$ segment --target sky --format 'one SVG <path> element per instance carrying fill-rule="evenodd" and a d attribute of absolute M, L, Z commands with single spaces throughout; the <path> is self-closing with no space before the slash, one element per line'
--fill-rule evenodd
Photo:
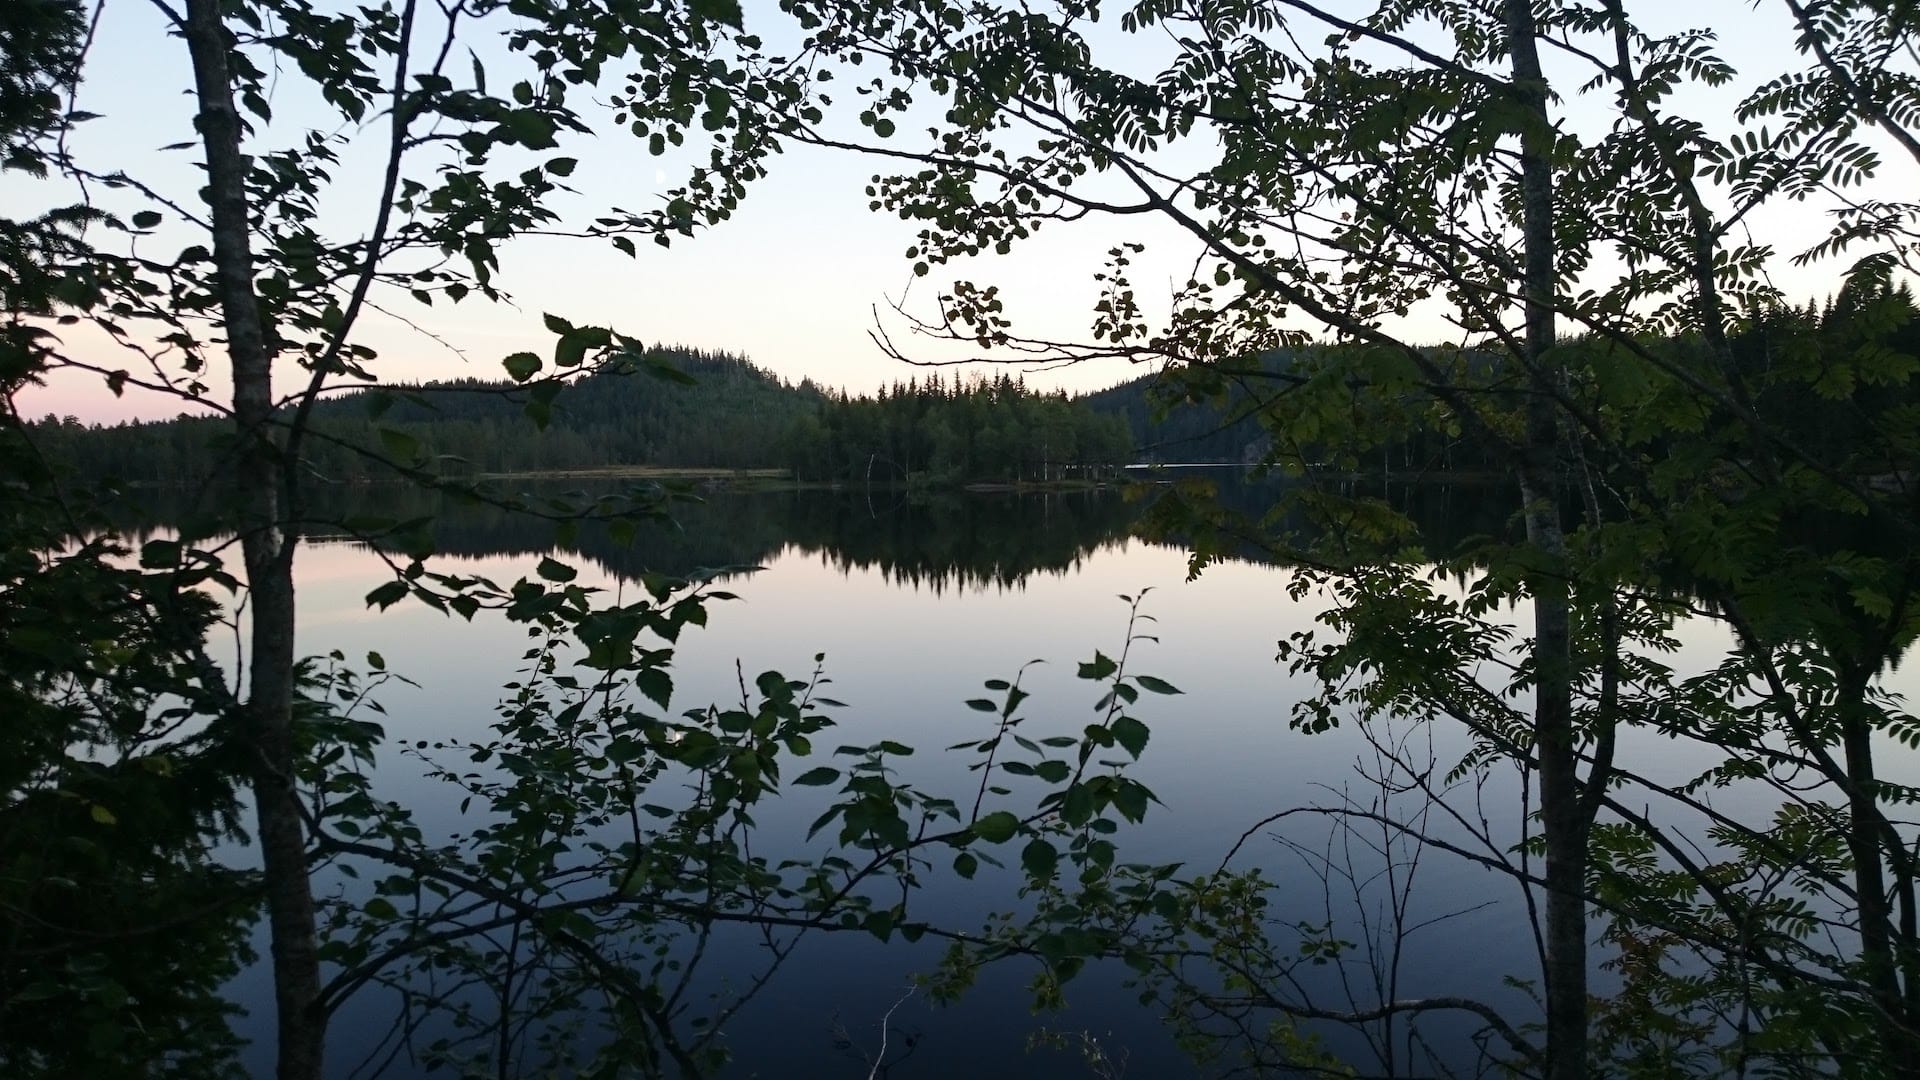
<path fill-rule="evenodd" d="M 888 304 L 901 300 L 923 317 L 943 281 L 962 275 L 999 284 L 1022 328 L 1083 341 L 1104 251 L 1120 238 L 1149 243 L 1136 283 L 1153 311 L 1191 267 L 1192 247 L 1163 225 L 1098 221 L 1048 229 L 1009 258 L 989 258 L 917 281 L 905 256 L 918 226 L 869 211 L 865 191 L 875 160 L 841 152 L 793 147 L 776 159 L 732 220 L 666 250 L 643 242 L 635 259 L 599 241 L 537 238 L 517 241 L 504 252 L 502 282 L 512 306 L 463 305 L 404 309 L 414 328 L 376 313 L 358 338 L 381 351 L 380 374 L 398 382 L 462 376 L 498 377 L 500 357 L 526 348 L 545 353 L 552 345 L 539 316 L 554 311 L 577 324 L 609 326 L 638 339 L 735 352 L 785 378 L 862 391 L 918 373 L 886 355 L 870 335 L 883 326 L 911 356 L 945 360 L 959 354 L 913 336 Z M 162 151 L 160 146 L 192 140 L 188 56 L 150 4 L 112 4 L 101 18 L 77 106 L 103 116 L 78 128 L 72 146 L 104 172 L 119 167 L 189 201 L 198 182 L 197 149 Z M 565 151 L 581 160 L 570 181 L 581 192 L 559 206 L 570 221 L 593 217 L 598 206 L 646 207 L 677 181 L 679 161 L 650 158 L 639 140 L 613 129 Z M 1755 73 L 1791 67 L 1786 29 L 1771 5 L 1730 2 L 1628 5 L 1652 29 L 1677 29 L 1681 19 L 1724 26 L 1721 53 Z M 93 423 L 173 414 L 178 401 L 133 390 L 116 399 L 92 376 L 70 375 L 24 395 L 23 412 L 73 414 Z M 372 218 L 376 156 L 386 125 L 377 118 L 350 136 L 341 177 L 320 212 L 336 235 L 364 235 Z M 1094 36 L 1106 64 L 1150 71 L 1168 47 L 1164 38 L 1128 36 L 1102 28 Z M 1110 362 L 1028 375 L 1029 383 L 1078 391 L 1112 384 L 1143 372 Z M 1754 219 L 1753 230 L 1788 249 L 1819 230 L 1817 210 L 1802 205 Z M 290 76 L 276 98 L 269 142 L 320 114 Z M 772 0 L 747 0 L 745 25 L 777 45 L 790 33 Z M 1700 115 L 1724 115 L 1752 78 L 1698 96 Z M 141 243 L 167 254 L 200 239 L 171 221 Z M 1569 101 L 1565 122 L 1596 127 L 1607 122 L 1603 102 Z M 1788 291 L 1827 291 L 1819 271 L 1796 274 L 1783 264 Z M 109 344 L 69 331 L 72 350 L 102 359 L 116 355 Z M 1446 328 L 1416 311 L 1407 333 L 1442 338 Z M 46 199 L 46 191 L 24 193 L 16 180 L 0 185 L 0 199 Z M 1334 10 L 1356 12 L 1370 5 L 1333 3 Z M 1912 187 L 1896 166 L 1894 187 Z"/>

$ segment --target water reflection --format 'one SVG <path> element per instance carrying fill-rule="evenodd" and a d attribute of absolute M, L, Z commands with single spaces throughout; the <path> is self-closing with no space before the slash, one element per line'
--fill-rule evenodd
<path fill-rule="evenodd" d="M 835 696 L 847 702 L 836 743 L 896 739 L 922 749 L 904 764 L 909 779 L 933 790 L 963 790 L 978 782 L 964 758 L 937 750 L 979 732 L 980 716 L 963 706 L 987 678 L 1011 676 L 1032 658 L 1051 661 L 1028 672 L 1036 730 L 1077 732 L 1093 700 L 1072 672 L 1096 648 L 1117 652 L 1126 610 L 1113 596 L 1155 587 L 1149 606 L 1160 641 L 1143 651 L 1141 668 L 1187 691 L 1152 705 L 1153 742 L 1137 774 L 1166 804 L 1125 837 L 1127 858 L 1211 867 L 1254 820 L 1350 778 L 1357 745 L 1349 738 L 1300 736 L 1285 727 L 1288 705 L 1313 689 L 1273 663 L 1273 642 L 1311 624 L 1319 609 L 1287 597 L 1288 572 L 1256 547 L 1189 584 L 1185 548 L 1134 538 L 1155 499 L 1175 489 L 1155 484 L 1129 495 L 1113 490 L 1055 494 L 979 493 L 938 498 L 823 491 L 709 496 L 676 509 L 677 524 L 640 527 L 627 542 L 605 527 L 585 528 L 562 548 L 584 565 L 582 582 L 612 588 L 644 571 L 681 574 L 713 566 L 765 566 L 729 585 L 742 599 L 716 608 L 708 628 L 682 639 L 674 660 L 675 710 L 730 698 L 740 669 L 804 672 L 823 651 Z M 419 685 L 383 699 L 394 740 L 457 738 L 483 729 L 527 642 L 520 629 L 484 615 L 467 624 L 410 602 L 375 615 L 361 599 L 388 571 L 364 546 L 334 542 L 314 545 L 300 557 L 301 652 L 376 650 Z M 1131 1075 L 1189 1075 L 1193 1069 L 1152 1011 L 1137 1006 L 1114 972 L 1092 972 L 1073 986 L 1069 1015 L 1033 1018 L 1022 986 L 1034 971 L 1009 962 L 955 1009 L 935 1010 L 916 998 L 895 1016 L 925 1047 L 891 1073 L 895 1078 L 1072 1075 L 1071 1058 L 1027 1051 L 1028 1036 L 1041 1027 L 1091 1030 L 1131 1056 Z M 869 1044 L 912 973 L 934 964 L 938 951 L 840 937 L 807 941 L 797 960 L 731 1028 L 737 1075 L 804 1077 L 864 1072 L 832 1033 L 836 1022 Z M 401 490 L 341 489 L 314 517 L 434 517 L 433 538 L 449 569 L 511 581 L 556 547 L 553 523 Z M 1405 974 L 1409 991 L 1496 994 L 1502 976 L 1528 977 L 1518 894 L 1449 925 Z M 963 928 L 1014 902 L 1007 879 L 941 880 L 930 886 L 926 914 Z M 380 778 L 384 795 L 415 807 L 431 836 L 470 827 L 445 789 L 404 773 L 407 762 L 390 756 Z M 1270 865 L 1282 888 L 1283 925 L 1327 916 L 1327 902 L 1280 846 L 1254 842 L 1245 858 Z M 336 1026 L 333 1059 L 344 1075 L 391 1018 L 387 1002 L 358 1001 Z M 1508 512 L 1495 500 L 1390 492 L 1405 499 L 1429 499 L 1459 520 L 1458 535 L 1502 527 Z M 794 791 L 765 822 L 768 843 L 815 854 L 803 834 L 815 811 Z M 1277 484 L 1229 474 L 1212 477 L 1228 504 L 1256 517 L 1271 505 Z M 1423 903 L 1451 909 L 1489 884 L 1437 866 Z M 715 975 L 736 981 L 752 976 L 760 956 L 745 937 L 712 955 Z M 248 998 L 267 1000 L 257 972 Z"/>
<path fill-rule="evenodd" d="M 1234 527 L 1226 554 L 1251 563 L 1285 563 L 1288 542 L 1297 548 L 1320 536 L 1325 526 L 1285 499 L 1307 482 L 1235 468 L 1175 467 L 1137 471 L 1131 484 L 1057 492 L 932 492 L 891 489 L 708 491 L 665 500 L 663 520 L 643 521 L 630 530 L 591 520 L 570 531 L 555 528 L 560 507 L 582 507 L 625 490 L 610 483 L 584 486 L 553 481 L 497 486 L 491 497 L 520 502 L 538 513 L 510 513 L 491 503 L 404 485 L 335 486 L 314 491 L 304 531 L 315 542 L 341 541 L 361 522 L 428 520 L 435 551 L 454 557 L 569 553 L 624 581 L 649 573 L 682 576 L 716 568 L 761 566 L 789 548 L 816 555 L 845 572 L 874 569 L 884 580 L 940 594 L 948 589 L 1021 588 L 1030 576 L 1072 574 L 1088 555 L 1133 535 L 1184 548 L 1193 539 L 1165 509 L 1174 502 L 1210 506 Z M 1473 538 L 1511 536 L 1517 503 L 1508 485 L 1348 481 L 1321 484 L 1333 495 L 1376 500 L 1413 520 L 1436 550 L 1451 549 Z M 118 524 L 136 537 L 157 527 L 217 535 L 224 517 L 217 493 L 146 489 L 131 493 L 119 507 Z"/>
<path fill-rule="evenodd" d="M 309 539 L 337 540 L 351 522 L 370 520 L 401 521 L 430 518 L 435 550 L 446 555 L 468 557 L 566 552 L 627 581 L 648 573 L 682 576 L 712 568 L 761 566 L 788 548 L 819 555 L 844 571 L 875 569 L 887 580 L 939 593 L 952 588 L 1018 588 L 1030 575 L 1071 573 L 1088 554 L 1127 535 L 1144 505 L 1114 488 L 1048 493 L 937 493 L 830 491 L 713 492 L 667 504 L 668 521 L 643 521 L 629 535 L 602 522 L 586 522 L 568 537 L 546 516 L 518 513 L 435 492 L 396 485 L 326 488 L 310 509 Z M 192 498 L 183 492 L 141 491 L 121 507 L 121 525 L 136 534 L 156 526 L 177 527 L 190 517 Z M 508 493 L 544 510 L 613 493 L 614 488 L 580 489 L 548 484 Z"/>

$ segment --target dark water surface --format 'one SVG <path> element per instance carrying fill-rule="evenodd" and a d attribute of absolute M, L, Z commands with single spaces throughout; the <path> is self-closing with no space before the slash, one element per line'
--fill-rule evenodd
<path fill-rule="evenodd" d="M 824 745 L 896 740 L 919 748 L 907 775 L 926 788 L 960 794 L 978 783 L 965 758 L 940 748 L 985 733 L 981 715 L 963 705 L 987 678 L 1010 678 L 1031 659 L 1028 735 L 1077 730 L 1092 717 L 1093 694 L 1073 677 L 1075 662 L 1121 648 L 1128 608 L 1117 596 L 1152 590 L 1144 605 L 1160 641 L 1137 650 L 1134 670 L 1160 676 L 1186 691 L 1143 707 L 1153 739 L 1135 774 L 1166 804 L 1117 838 L 1123 861 L 1176 861 L 1207 870 L 1261 817 L 1352 783 L 1366 744 L 1349 730 L 1311 737 L 1289 730 L 1288 708 L 1311 688 L 1275 663 L 1275 641 L 1312 624 L 1322 601 L 1288 597 L 1289 570 L 1252 561 L 1222 562 L 1189 582 L 1186 551 L 1129 537 L 1139 506 L 1111 491 L 1060 495 L 983 494 L 928 501 L 894 494 L 805 492 L 715 496 L 679 512 L 679 529 L 646 529 L 628 546 L 588 533 L 569 554 L 585 580 L 613 589 L 642 569 L 677 573 L 725 564 L 762 566 L 729 582 L 741 599 L 713 606 L 709 628 L 684 636 L 675 658 L 676 710 L 737 699 L 736 668 L 804 675 L 823 652 L 834 696 L 847 704 Z M 469 624 L 411 602 L 377 614 L 363 600 L 388 572 L 374 552 L 351 542 L 312 540 L 297 558 L 301 653 L 380 651 L 389 667 L 419 684 L 382 693 L 390 740 L 480 735 L 526 644 L 523 630 L 484 613 Z M 959 1006 L 935 1009 L 917 992 L 897 1006 L 887 1031 L 893 1058 L 910 1036 L 914 1051 L 882 1075 L 898 1078 L 1092 1076 L 1073 1054 L 1028 1047 L 1039 1031 L 1093 1032 L 1134 1078 L 1196 1074 L 1152 1011 L 1138 1005 L 1115 971 L 1091 970 L 1069 986 L 1067 1013 L 1033 1015 L 1023 988 L 1035 969 L 1010 961 L 989 972 Z M 732 1026 L 733 1076 L 842 1077 L 873 1072 L 848 1043 L 878 1049 L 882 1017 L 906 995 L 913 973 L 933 966 L 939 949 L 850 935 L 814 935 Z M 1414 914 L 1427 917 L 1473 908 L 1413 936 L 1401 965 L 1399 993 L 1480 995 L 1527 1015 L 1526 999 L 1500 980 L 1536 977 L 1523 899 L 1510 883 L 1476 867 L 1433 855 L 1421 864 Z M 437 508 L 438 569 L 513 581 L 552 548 L 552 526 L 488 509 Z M 1276 941 L 1297 926 L 1353 917 L 1352 901 L 1332 899 L 1299 859 L 1262 831 L 1240 851 L 1239 866 L 1262 865 L 1275 880 Z M 413 806 L 430 837 L 463 828 L 456 794 L 411 772 L 413 764 L 390 754 L 378 777 L 382 794 Z M 938 881 L 920 906 L 922 916 L 972 930 L 984 913 L 1016 906 L 1009 882 L 984 873 L 975 882 Z M 336 1021 L 329 1050 L 335 1075 L 350 1076 L 392 1021 L 391 1003 L 370 992 Z M 802 836 L 819 803 L 798 792 L 761 812 L 772 842 L 819 854 Z M 760 956 L 744 935 L 715 949 L 711 973 L 717 993 L 753 971 Z M 1376 991 L 1318 968 L 1330 1006 L 1371 1005 Z M 234 988 L 266 1034 L 268 985 L 257 969 Z M 1515 822 L 1512 777 L 1495 775 L 1486 794 L 1494 819 Z M 1449 511 L 1499 522 L 1506 510 L 1469 491 Z M 1326 828 L 1307 824 L 1289 834 L 1308 845 L 1325 845 Z M 367 490 L 356 496 L 373 504 L 406 496 Z M 1359 1054 L 1364 1045 L 1334 1034 L 1329 1044 Z M 267 1048 L 258 1047 L 248 1066 L 267 1072 Z M 1435 1040 L 1465 1043 L 1442 1022 Z M 412 504 L 368 509 L 405 517 Z M 1716 646 L 1710 637 L 1697 643 L 1703 663 Z M 403 1055 L 387 1075 L 412 1073 Z M 1443 757 L 1459 743 L 1441 733 Z"/>

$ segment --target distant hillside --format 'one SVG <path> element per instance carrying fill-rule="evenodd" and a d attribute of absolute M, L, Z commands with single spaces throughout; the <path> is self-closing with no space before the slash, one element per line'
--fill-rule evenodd
<path fill-rule="evenodd" d="M 548 421 L 544 429 L 528 419 L 528 408 L 542 409 L 525 388 L 504 380 L 469 379 L 346 393 L 316 408 L 314 433 L 302 453 L 311 468 L 327 480 L 356 483 L 382 475 L 382 466 L 354 446 L 405 457 L 415 447 L 430 455 L 458 458 L 452 471 L 491 472 L 558 470 L 626 464 L 739 468 L 776 465 L 770 436 L 820 408 L 827 396 L 810 384 L 790 385 L 739 357 L 682 348 L 661 348 L 649 358 L 686 374 L 686 381 L 631 374 L 598 373 L 567 386 L 544 405 Z M 170 483 L 214 474 L 229 435 L 224 419 L 181 417 L 171 421 L 88 427 L 50 417 L 30 429 L 47 454 L 82 473 L 136 483 Z"/>
<path fill-rule="evenodd" d="M 335 483 L 362 483 L 390 474 L 381 459 L 429 456 L 452 473 L 547 472 L 615 467 L 782 468 L 807 481 L 1054 481 L 1130 462 L 1135 451 L 1125 423 L 1060 394 L 1029 391 L 1016 380 L 914 380 L 859 397 L 784 381 L 738 356 L 680 348 L 658 348 L 628 364 L 625 371 L 596 373 L 571 384 L 534 389 L 504 380 L 473 379 L 345 393 L 318 406 L 301 457 L 314 475 Z M 102 427 L 49 416 L 29 429 L 47 456 L 84 475 L 140 484 L 173 484 L 217 475 L 231 434 L 224 420 L 203 417 Z"/>
<path fill-rule="evenodd" d="M 643 364 L 626 373 L 601 372 L 569 385 L 554 397 L 544 415 L 545 429 L 529 421 L 527 391 L 507 381 L 467 380 L 415 388 L 411 394 L 355 394 L 330 403 L 319 418 L 327 431 L 357 445 L 382 446 L 379 429 L 400 429 L 418 438 L 432 453 L 461 457 L 474 472 L 496 472 L 574 469 L 619 465 L 696 466 L 730 468 L 772 467 L 778 464 L 770 436 L 822 407 L 827 395 L 811 383 L 789 384 L 739 356 L 678 348 L 654 349 L 649 359 L 686 375 L 685 380 L 656 377 Z M 356 479 L 368 466 L 342 462 L 340 479 Z"/>

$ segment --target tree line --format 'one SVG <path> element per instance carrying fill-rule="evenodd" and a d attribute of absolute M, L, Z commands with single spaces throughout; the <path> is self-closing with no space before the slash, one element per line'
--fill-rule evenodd
<path fill-rule="evenodd" d="M 345 394 L 314 406 L 301 465 L 320 483 L 365 483 L 391 474 L 385 461 L 397 448 L 454 475 L 554 472 L 640 466 L 786 470 L 803 481 L 955 484 L 982 481 L 1056 481 L 1129 464 L 1134 442 L 1126 424 L 1062 393 L 1035 392 L 1013 377 L 907 380 L 866 396 L 824 389 L 807 380 L 790 385 L 741 357 L 684 348 L 653 347 L 637 362 L 621 362 L 539 398 L 511 381 L 468 379 Z M 51 461 L 84 477 L 139 484 L 174 484 L 216 475 L 232 448 L 224 420 L 185 414 L 167 421 L 98 425 L 50 415 L 28 424 L 25 431 Z"/>
<path fill-rule="evenodd" d="M 1203 386 L 1188 373 L 1148 375 L 1077 397 L 1029 390 L 1019 374 L 914 378 L 861 395 L 821 388 L 810 380 L 788 385 L 742 356 L 663 345 L 647 350 L 646 364 L 624 364 L 581 380 L 534 407 L 544 423 L 528 423 L 528 396 L 511 381 L 468 379 L 347 394 L 316 406 L 305 466 L 326 482 L 363 483 L 388 474 L 380 458 L 396 440 L 456 473 L 501 474 L 643 466 L 788 470 L 797 480 L 837 482 L 1036 482 L 1105 474 L 1120 465 L 1193 462 L 1313 466 L 1381 476 L 1485 476 L 1499 473 L 1498 449 L 1470 432 L 1412 431 L 1351 460 L 1334 441 L 1274 433 L 1266 421 L 1297 370 L 1316 364 L 1301 350 L 1281 350 L 1210 370 Z M 48 459 L 83 476 L 154 486 L 215 474 L 227 439 L 219 419 L 184 415 L 168 421 L 100 425 L 46 414 L 26 429 Z M 1780 343 L 1819 339 L 1843 344 L 1871 331 L 1891 333 L 1894 358 L 1910 345 L 1911 285 L 1901 282 L 1878 308 L 1852 288 L 1804 305 L 1768 307 L 1734 341 L 1734 362 L 1749 376 L 1796 359 Z M 1850 429 L 1830 396 L 1775 393 L 1757 405 L 1779 430 L 1809 445 L 1830 443 Z M 1823 373 L 1821 385 L 1836 393 L 1862 379 L 1879 386 L 1889 379 L 1886 360 L 1858 371 L 1849 366 Z M 1471 359 L 1491 378 L 1499 358 L 1487 353 Z"/>
<path fill-rule="evenodd" d="M 1174 369 L 1141 376 L 1081 398 L 1092 411 L 1124 417 L 1142 463 L 1235 463 L 1342 471 L 1392 478 L 1495 476 L 1503 469 L 1499 445 L 1475 431 L 1425 427 L 1396 433 L 1361 458 L 1346 453 L 1341 440 L 1314 436 L 1271 419 L 1286 415 L 1284 396 L 1331 354 L 1365 355 L 1361 345 L 1325 345 L 1275 350 L 1208 366 L 1203 372 Z M 1884 291 L 1843 286 L 1835 294 L 1797 304 L 1776 302 L 1748 313 L 1744 326 L 1730 337 L 1729 364 L 1744 377 L 1759 381 L 1783 366 L 1810 373 L 1811 395 L 1775 383 L 1753 403 L 1771 426 L 1797 443 L 1835 450 L 1860 427 L 1845 398 L 1860 383 L 1877 388 L 1875 411 L 1908 406 L 1914 394 L 1904 383 L 1904 360 L 1917 346 L 1912 282 L 1901 281 Z M 1503 365 L 1497 352 L 1483 351 L 1460 357 L 1479 380 L 1498 386 Z M 1863 340 L 1885 340 L 1886 353 L 1874 352 L 1866 364 L 1833 363 L 1831 356 L 1855 349 Z M 1698 350 L 1699 342 L 1668 337 L 1661 346 L 1679 351 Z M 1356 378 L 1349 389 L 1354 404 L 1360 403 L 1367 383 Z M 1578 348 L 1586 338 L 1569 336 L 1564 345 Z"/>
<path fill-rule="evenodd" d="M 1127 423 L 1063 392 L 1046 393 L 1029 390 L 1022 379 L 1003 373 L 995 378 L 942 380 L 938 375 L 891 385 L 872 397 L 834 396 L 821 411 L 801 419 L 785 436 L 785 463 L 798 477 L 850 480 L 923 476 L 946 482 L 977 480 L 1044 482 L 1108 473 L 1133 461 L 1135 438 Z"/>

